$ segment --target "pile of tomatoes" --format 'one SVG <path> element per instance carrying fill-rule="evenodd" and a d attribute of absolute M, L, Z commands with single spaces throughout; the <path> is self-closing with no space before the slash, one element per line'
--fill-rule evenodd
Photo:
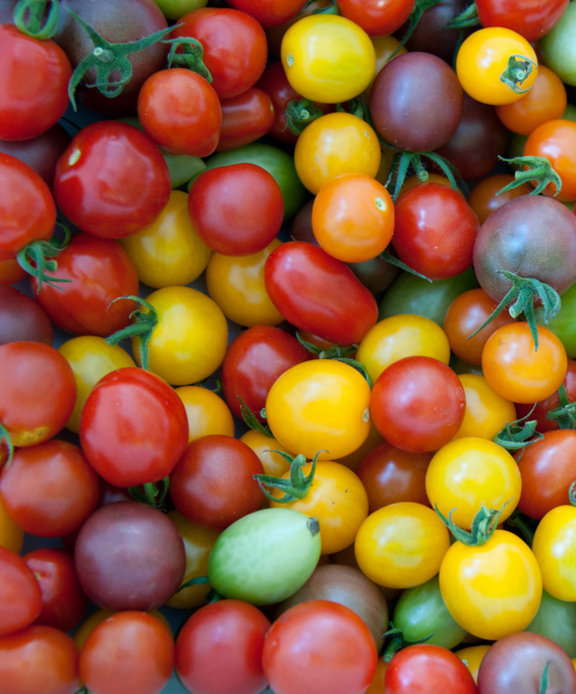
<path fill-rule="evenodd" d="M 576 693 L 576 114 L 570 102 L 576 82 L 576 2 L 565 0 L 335 0 L 4 0 L 0 13 L 0 694 L 91 694 L 190 692 L 197 694 L 501 694 Z"/>

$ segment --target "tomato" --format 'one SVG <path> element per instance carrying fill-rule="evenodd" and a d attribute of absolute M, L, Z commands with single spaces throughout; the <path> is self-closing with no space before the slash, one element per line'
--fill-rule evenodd
<path fill-rule="evenodd" d="M 53 439 L 17 450 L 10 465 L 3 468 L 0 478 L 0 495 L 9 514 L 24 531 L 40 537 L 58 537 L 76 531 L 98 505 L 100 491 L 99 478 L 77 446 L 66 441 Z"/>
<path fill-rule="evenodd" d="M 164 159 L 151 138 L 131 125 L 117 121 L 99 121 L 83 127 L 74 137 L 59 159 L 56 168 L 53 189 L 56 202 L 68 219 L 84 231 L 103 238 L 120 238 L 139 232 L 155 220 L 168 201 L 171 188 L 169 171 Z"/>
<path fill-rule="evenodd" d="M 452 439 L 462 423 L 465 409 L 465 393 L 458 377 L 452 369 L 438 359 L 425 356 L 410 356 L 397 360 L 385 369 L 374 384 L 370 399 L 370 412 L 375 425 L 384 438 L 396 447 L 412 452 L 423 452 L 436 450 Z"/>
<path fill-rule="evenodd" d="M 247 255 L 261 251 L 274 239 L 280 230 L 284 214 L 283 197 L 279 186 L 273 176 L 261 167 L 250 163 L 239 163 L 205 170 L 195 179 L 190 188 L 188 200 L 189 215 L 198 234 L 205 244 L 213 250 L 228 255 Z"/>
<path fill-rule="evenodd" d="M 363 376 L 352 366 L 336 360 L 321 359 L 305 361 L 290 367 L 275 380 L 268 393 L 265 406 L 267 421 L 274 437 L 287 449 L 311 459 L 318 453 L 320 460 L 335 460 L 356 450 L 368 436 L 370 425 L 369 410 L 370 388 Z"/>
<path fill-rule="evenodd" d="M 463 41 L 458 51 L 456 59 L 456 72 L 463 89 L 474 99 L 482 103 L 493 105 L 509 104 L 520 99 L 534 84 L 538 70 L 538 61 L 535 51 L 527 40 L 517 32 L 504 27 L 489 27 L 476 30 Z M 507 69 L 512 66 L 518 70 L 519 74 L 513 73 L 506 81 L 503 76 Z"/>
<path fill-rule="evenodd" d="M 82 450 L 95 470 L 107 481 L 117 486 L 126 487 L 160 480 L 169 474 L 186 448 L 188 436 L 188 426 L 184 405 L 178 396 L 164 380 L 152 373 L 135 367 L 125 367 L 111 372 L 102 378 L 93 389 L 86 400 L 80 419 L 80 439 Z M 122 402 L 122 409 L 118 410 L 118 402 Z"/>
<path fill-rule="evenodd" d="M 305 4 L 305 0 L 232 0 L 229 4 L 237 9 L 245 11 L 259 21 L 260 24 L 266 28 L 270 28 L 280 26 L 294 17 L 302 10 Z"/>
<path fill-rule="evenodd" d="M 340 0 L 338 7 L 341 14 L 354 22 L 364 29 L 371 36 L 390 35 L 400 28 L 408 18 L 414 7 L 415 3 L 411 0 L 388 0 L 384 2 L 377 0 Z"/>
<path fill-rule="evenodd" d="M 26 272 L 19 264 L 15 258 L 10 258 L 6 260 L 0 260 L 0 285 L 10 285 L 18 282 L 26 277 Z"/>
<path fill-rule="evenodd" d="M 211 84 L 203 77 L 194 71 L 183 68 L 173 68 L 155 72 L 146 79 L 139 92 L 137 110 L 139 120 L 144 130 L 153 141 L 171 153 L 202 157 L 210 155 L 215 149 L 220 137 L 222 125 L 222 111 L 217 93 Z"/>
<path fill-rule="evenodd" d="M 116 240 L 99 238 L 82 232 L 75 235 L 67 247 L 59 253 L 58 268 L 53 275 L 69 281 L 56 287 L 43 283 L 41 289 L 37 280 L 33 278 L 32 285 L 39 302 L 55 325 L 68 332 L 79 335 L 105 336 L 128 325 L 130 313 L 137 307 L 132 299 L 113 301 L 118 298 L 137 295 L 139 289 L 137 272 L 129 256 Z"/>
<path fill-rule="evenodd" d="M 460 194 L 449 187 L 433 183 L 423 183 L 400 195 L 395 205 L 396 219 L 392 244 L 399 258 L 413 269 L 431 279 L 442 279 L 459 274 L 471 266 L 473 248 L 479 226 L 477 216 Z"/>
<path fill-rule="evenodd" d="M 289 470 L 290 464 L 282 454 L 293 455 L 281 446 L 277 440 L 270 436 L 252 429 L 249 429 L 240 436 L 240 440 L 251 448 L 256 454 L 260 460 L 264 468 L 265 474 L 277 477 L 282 475 Z"/>
<path fill-rule="evenodd" d="M 315 195 L 322 185 L 338 175 L 346 173 L 362 173 L 373 177 L 377 175 L 382 158 L 381 149 L 376 132 L 366 121 L 352 114 L 336 112 L 323 115 L 311 122 L 299 136 L 294 149 L 294 161 L 297 173 L 305 187 Z"/>
<path fill-rule="evenodd" d="M 471 673 L 475 681 L 477 682 L 477 676 L 480 665 L 490 646 L 486 644 L 482 645 L 470 646 L 457 649 L 455 653 L 464 663 Z"/>
<path fill-rule="evenodd" d="M 534 342 L 527 322 L 517 321 L 498 328 L 488 339 L 482 352 L 482 368 L 485 378 L 496 393 L 509 400 L 520 403 L 531 403 L 548 397 L 558 389 L 564 380 L 567 370 L 567 355 L 562 343 L 551 331 L 542 326 L 537 326 L 538 338 L 538 349 L 535 349 Z"/>
<path fill-rule="evenodd" d="M 54 199 L 50 190 L 42 178 L 27 164 L 8 154 L 0 153 L 0 181 L 2 193 L 0 197 L 0 261 L 8 261 L 14 259 L 19 251 L 29 243 L 38 240 L 47 240 L 52 236 L 56 219 L 56 208 Z"/>
<path fill-rule="evenodd" d="M 185 621 L 178 634 L 175 647 L 176 669 L 180 682 L 190 691 L 200 694 L 224 694 L 233 691 L 239 694 L 259 694 L 266 685 L 262 662 L 262 652 L 266 633 L 270 625 L 269 619 L 255 606 L 239 600 L 222 600 L 201 607 Z"/>
<path fill-rule="evenodd" d="M 272 301 L 286 320 L 301 330 L 307 330 L 321 338 L 343 345 L 358 343 L 377 321 L 377 306 L 374 297 L 357 279 L 345 263 L 334 258 L 317 246 L 306 242 L 290 241 L 282 244 L 271 253 L 264 268 L 265 285 Z M 338 285 L 338 293 L 332 289 Z"/>
<path fill-rule="evenodd" d="M 507 450 L 491 440 L 470 436 L 451 441 L 438 450 L 431 459 L 426 474 L 426 489 L 431 505 L 446 517 L 450 514 L 455 524 L 466 529 L 471 529 L 474 518 L 483 506 L 492 509 L 503 509 L 499 520 L 504 521 L 510 516 L 517 506 L 521 490 L 521 476 L 515 460 Z"/>
<path fill-rule="evenodd" d="M 310 354 L 291 334 L 275 326 L 257 325 L 242 332 L 234 338 L 227 348 L 222 365 L 221 377 L 224 397 L 233 413 L 240 419 L 242 418 L 241 401 L 259 419 L 261 410 L 265 405 L 267 393 L 276 379 L 291 366 L 310 359 Z"/>
<path fill-rule="evenodd" d="M 2 577 L 0 610 L 1 616 L 0 636 L 4 636 L 30 625 L 40 614 L 42 605 L 40 587 L 33 573 L 23 558 L 4 547 L 0 547 L 0 572 Z"/>
<path fill-rule="evenodd" d="M 478 17 L 483 27 L 507 27 L 519 33 L 531 42 L 541 38 L 552 30 L 556 24 L 560 21 L 568 6 L 567 0 L 548 0 L 541 2 L 534 0 L 523 0 L 519 2 L 515 0 L 480 0 L 477 4 Z"/>
<path fill-rule="evenodd" d="M 465 391 L 466 407 L 462 423 L 455 437 L 459 439 L 464 437 L 473 436 L 491 440 L 509 423 L 514 422 L 517 417 L 515 404 L 495 393 L 482 374 L 465 373 L 458 376 Z"/>
<path fill-rule="evenodd" d="M 33 694 L 39 691 L 49 694 L 74 694 L 80 686 L 78 670 L 78 652 L 73 640 L 70 636 L 60 630 L 49 626 L 33 625 L 10 634 L 0 637 L 0 675 L 2 679 L 2 688 L 6 694 Z"/>
<path fill-rule="evenodd" d="M 541 569 L 544 589 L 553 596 L 561 600 L 572 601 L 576 600 L 576 582 L 573 569 L 576 546 L 574 538 L 576 525 L 576 507 L 565 504 L 553 508 L 544 515 L 538 524 L 534 537 L 532 548 Z"/>
<path fill-rule="evenodd" d="M 375 71 L 375 52 L 374 47 L 368 35 L 358 24 L 340 15 L 324 14 L 315 14 L 299 19 L 287 29 L 282 40 L 281 49 L 281 59 L 288 80 L 295 90 L 306 99 L 326 103 L 339 103 L 356 97 L 366 89 L 373 78 Z"/>
<path fill-rule="evenodd" d="M 391 240 L 394 229 L 394 205 L 391 197 L 386 188 L 374 178 L 361 174 L 343 174 L 325 183 L 315 196 L 312 211 L 312 226 L 315 237 L 321 247 L 335 258 L 348 262 L 358 262 L 373 259 L 385 250 Z"/>
<path fill-rule="evenodd" d="M 256 605 L 264 605 L 279 602 L 296 592 L 306 581 L 316 567 L 320 556 L 321 544 L 318 521 L 292 509 L 284 508 L 265 508 L 243 516 L 222 531 L 213 548 L 209 559 L 208 576 L 210 585 L 225 597 L 243 600 Z"/>
<path fill-rule="evenodd" d="M 425 476 L 427 467 L 432 456 L 432 453 L 411 453 L 395 447 L 387 442 L 383 442 L 377 446 L 364 457 L 356 471 L 366 490 L 369 502 L 369 511 L 373 512 L 386 505 L 402 501 L 410 501 L 429 505 L 425 487 Z"/>
<path fill-rule="evenodd" d="M 550 28 L 538 43 L 543 58 L 543 62 L 555 72 L 565 84 L 573 86 L 576 82 L 574 70 L 576 65 L 574 47 L 570 39 L 574 26 L 576 16 L 575 7 L 569 3 L 565 6 L 565 0 L 563 0 L 558 15 L 554 17 L 557 21 Z"/>
<path fill-rule="evenodd" d="M 80 586 L 74 566 L 73 555 L 65 549 L 55 548 L 41 548 L 31 551 L 24 555 L 24 560 L 35 576 L 39 584 L 42 598 L 42 606 L 40 614 L 35 623 L 55 627 L 64 631 L 69 631 L 78 625 L 83 616 L 87 606 L 87 599 Z"/>
<path fill-rule="evenodd" d="M 186 566 L 182 581 L 182 585 L 195 578 L 207 576 L 209 555 L 220 533 L 219 530 L 202 526 L 188 520 L 174 509 L 168 513 L 168 517 L 175 525 L 183 540 L 186 557 Z M 171 607 L 186 609 L 198 607 L 204 603 L 209 590 L 209 585 L 199 583 L 178 589 L 166 604 Z"/>
<path fill-rule="evenodd" d="M 447 648 L 426 643 L 417 645 L 411 645 L 395 654 L 390 661 L 386 670 L 384 681 L 387 694 L 441 694 L 446 691 L 452 691 L 464 694 L 475 694 L 476 688 L 473 677 L 459 658 Z"/>
<path fill-rule="evenodd" d="M 550 639 L 560 646 L 571 657 L 575 657 L 576 651 L 576 632 L 574 628 L 574 619 L 576 615 L 576 603 L 559 600 L 543 590 L 541 603 L 538 612 L 528 627 L 526 631 L 543 636 Z"/>
<path fill-rule="evenodd" d="M 211 251 L 200 238 L 188 215 L 188 198 L 185 192 L 180 190 L 172 190 L 167 204 L 152 224 L 138 233 L 122 239 L 121 244 L 127 252 L 135 266 L 140 281 L 150 287 L 159 288 L 172 285 L 186 285 L 197 279 L 205 269 L 211 255 Z"/>
<path fill-rule="evenodd" d="M 2 365 L 0 372 L 0 421 L 13 445 L 19 447 L 35 445 L 51 438 L 63 428 L 73 410 L 76 394 L 76 388 L 72 370 L 63 356 L 53 347 L 40 342 L 26 341 L 15 341 L 0 346 L 0 361 Z"/>
<path fill-rule="evenodd" d="M 267 134 L 272 126 L 275 115 L 272 100 L 266 91 L 258 87 L 252 87 L 237 96 L 221 100 L 222 116 L 222 126 L 220 136 L 216 150 L 219 152 L 231 150 L 255 141 Z"/>
<path fill-rule="evenodd" d="M 500 193 L 501 189 L 510 183 L 515 180 L 514 175 L 506 173 L 494 173 L 483 178 L 474 185 L 468 196 L 468 203 L 476 213 L 481 224 L 485 221 L 490 213 L 501 207 L 507 202 L 513 198 L 528 194 L 532 188 L 527 184 L 523 184 L 504 192 Z"/>
<path fill-rule="evenodd" d="M 91 691 L 118 694 L 127 688 L 146 694 L 153 694 L 161 690 L 167 684 L 173 670 L 175 659 L 174 639 L 171 633 L 159 619 L 147 613 L 131 610 L 114 614 L 103 621 L 90 633 L 80 652 L 79 663 L 80 678 Z"/>
<path fill-rule="evenodd" d="M 348 607 L 328 600 L 310 600 L 289 608 L 272 625 L 265 638 L 262 659 L 264 672 L 271 687 L 276 691 L 292 694 L 307 691 L 313 694 L 330 691 L 336 694 L 359 694 L 367 689 L 376 669 L 377 661 L 376 647 L 368 628 L 359 616 Z M 297 658 L 302 661 L 302 653 L 306 654 L 304 662 L 306 667 L 294 668 L 289 665 Z"/>
<path fill-rule="evenodd" d="M 230 8 L 210 7 L 200 7 L 178 18 L 176 27 L 171 34 L 171 38 L 192 36 L 202 44 L 203 52 L 203 60 L 213 79 L 212 86 L 220 98 L 229 98 L 240 94 L 255 84 L 265 68 L 267 55 L 267 44 L 264 29 L 255 18 L 243 11 Z"/>
<path fill-rule="evenodd" d="M 200 386 L 189 385 L 175 388 L 175 392 L 183 402 L 186 412 L 188 423 L 188 442 L 209 434 L 221 434 L 229 436 L 234 436 L 234 422 L 231 410 L 218 394 L 207 388 Z"/>
<path fill-rule="evenodd" d="M 576 297 L 576 283 L 562 294 L 561 299 L 561 305 L 560 309 L 554 318 L 550 319 L 546 325 L 560 339 L 566 350 L 570 359 L 576 358 L 576 332 L 571 318 Z M 545 318 L 541 307 L 537 307 L 535 313 L 537 322 L 545 323 Z"/>
<path fill-rule="evenodd" d="M 383 507 L 368 515 L 358 530 L 354 544 L 355 556 L 359 567 L 366 576 L 379 585 L 391 588 L 407 588 L 419 585 L 430 579 L 438 572 L 443 557 L 449 546 L 449 538 L 448 531 L 436 513 L 427 506 L 413 502 L 398 502 Z"/>
<path fill-rule="evenodd" d="M 254 327 L 258 325 L 278 325 L 283 321 L 283 317 L 272 301 L 265 284 L 265 269 L 268 258 L 281 244 L 280 239 L 273 239 L 263 250 L 248 255 L 234 256 L 213 252 L 207 267 L 205 275 L 208 293 L 219 307 L 225 316 L 238 325 L 246 327 Z"/>
<path fill-rule="evenodd" d="M 0 344 L 13 341 L 29 340 L 43 342 L 52 346 L 53 334 L 52 324 L 42 307 L 32 298 L 14 287 L 0 284 Z"/>
<path fill-rule="evenodd" d="M 542 592 L 542 574 L 534 553 L 526 543 L 513 533 L 497 529 L 485 544 L 475 546 L 462 544 L 459 540 L 450 546 L 441 564 L 439 576 L 441 593 L 447 607 L 455 620 L 469 633 L 481 639 L 494 640 L 526 628 L 538 610 Z"/>
<path fill-rule="evenodd" d="M 6 508 L 0 496 L 0 546 L 5 548 L 17 554 L 21 552 L 24 540 L 24 532 L 14 521 L 8 513 Z"/>
<path fill-rule="evenodd" d="M 552 167 L 560 177 L 561 183 L 560 191 L 552 184 L 545 188 L 544 194 L 552 195 L 561 202 L 573 202 L 576 198 L 576 158 L 570 154 L 576 144 L 576 123 L 572 121 L 559 118 L 547 120 L 533 129 L 528 136 L 524 148 L 524 156 L 534 156 L 543 157 L 549 161 Z"/>

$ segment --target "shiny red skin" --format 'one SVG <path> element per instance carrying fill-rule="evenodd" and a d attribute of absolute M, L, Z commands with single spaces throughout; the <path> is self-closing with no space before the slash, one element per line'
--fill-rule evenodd
<path fill-rule="evenodd" d="M 551 30 L 564 13 L 570 0 L 479 0 L 476 4 L 480 22 L 483 27 L 506 27 L 519 33 L 531 42 L 536 41 Z"/>
<path fill-rule="evenodd" d="M 273 125 L 275 117 L 274 107 L 271 98 L 266 91 L 257 87 L 251 87 L 240 95 L 226 99 L 221 99 L 222 117 L 222 126 L 216 151 L 220 152 L 230 150 L 251 143 L 267 134 Z"/>

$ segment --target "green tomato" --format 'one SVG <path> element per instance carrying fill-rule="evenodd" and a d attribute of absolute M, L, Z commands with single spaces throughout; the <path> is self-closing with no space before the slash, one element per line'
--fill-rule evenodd
<path fill-rule="evenodd" d="M 164 15 L 168 19 L 177 19 L 189 12 L 206 6 L 208 0 L 154 0 Z"/>
<path fill-rule="evenodd" d="M 423 316 L 432 320 L 441 326 L 443 325 L 444 317 L 450 303 L 463 292 L 478 286 L 473 269 L 469 268 L 462 273 L 450 278 L 430 282 L 407 272 L 402 271 L 385 293 L 380 303 L 380 319 L 400 314 L 414 314 Z"/>
<path fill-rule="evenodd" d="M 551 30 L 540 40 L 538 45 L 545 65 L 554 71 L 566 85 L 576 86 L 576 42 L 574 38 L 576 31 L 576 2 L 570 2 L 561 18 Z"/>
<path fill-rule="evenodd" d="M 556 317 L 545 323 L 543 309 L 539 306 L 535 311 L 536 319 L 538 323 L 545 325 L 560 339 L 566 350 L 568 358 L 572 359 L 576 358 L 576 283 L 561 295 L 561 307 Z"/>
<path fill-rule="evenodd" d="M 423 584 L 404 590 L 397 602 L 394 611 L 392 620 L 395 627 L 401 631 L 406 642 L 418 642 L 430 636 L 425 642 L 451 649 L 461 643 L 467 633 L 452 617 L 446 607 L 440 591 L 438 575 Z"/>
<path fill-rule="evenodd" d="M 292 509 L 284 508 L 265 508 L 242 517 L 226 528 L 218 538 L 210 554 L 208 572 L 209 583 L 217 592 L 227 597 L 246 601 L 256 605 L 272 604 L 290 597 L 306 582 L 316 567 L 321 553 L 321 542 L 318 521 Z"/>
<path fill-rule="evenodd" d="M 542 635 L 552 640 L 562 647 L 571 658 L 576 657 L 576 603 L 562 601 L 543 591 L 541 603 L 537 613 L 531 623 L 526 627 L 526 631 Z"/>
<path fill-rule="evenodd" d="M 284 202 L 284 221 L 291 219 L 302 206 L 307 196 L 306 190 L 296 172 L 293 157 L 288 153 L 272 145 L 264 143 L 253 143 L 231 150 L 214 154 L 205 161 L 208 169 L 239 163 L 252 163 L 262 167 L 275 178 L 281 190 Z"/>

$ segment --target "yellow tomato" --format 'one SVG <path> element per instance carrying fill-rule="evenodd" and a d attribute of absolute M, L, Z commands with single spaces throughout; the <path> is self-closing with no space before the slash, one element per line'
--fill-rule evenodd
<path fill-rule="evenodd" d="M 520 99 L 534 84 L 538 70 L 538 61 L 535 51 L 525 38 L 511 29 L 500 27 L 486 27 L 475 31 L 464 40 L 459 48 L 456 60 L 456 72 L 462 88 L 476 101 L 492 105 L 499 105 L 512 103 Z M 517 72 L 509 76 L 511 63 Z"/>
<path fill-rule="evenodd" d="M 361 525 L 357 533 L 355 543 L 355 555 L 359 567 L 366 576 L 381 586 L 404 589 L 423 584 L 437 574 L 443 558 L 449 547 L 450 543 L 448 530 L 435 512 L 427 506 L 414 502 L 398 502 L 383 507 L 370 514 Z"/>
<path fill-rule="evenodd" d="M 262 463 L 264 470 L 264 474 L 276 477 L 280 477 L 289 470 L 290 466 L 288 462 L 278 451 L 292 456 L 292 453 L 281 446 L 277 440 L 258 431 L 250 429 L 240 436 L 240 440 L 254 451 Z"/>
<path fill-rule="evenodd" d="M 286 507 L 316 518 L 319 523 L 323 555 L 341 551 L 353 543 L 358 529 L 368 514 L 368 497 L 362 482 L 354 472 L 342 464 L 331 461 L 317 462 L 312 482 L 304 498 L 285 503 L 270 501 L 270 507 Z M 312 467 L 310 462 L 301 467 L 303 475 L 309 475 Z M 274 491 L 275 496 L 282 497 L 282 492 Z M 288 479 L 290 473 L 284 473 L 283 478 Z"/>
<path fill-rule="evenodd" d="M 337 103 L 347 101 L 361 94 L 369 85 L 375 74 L 376 60 L 375 50 L 369 36 L 360 26 L 348 19 L 339 15 L 320 13 L 301 18 L 289 27 L 282 40 L 280 55 L 287 79 L 296 92 L 305 98 L 321 103 Z"/>
<path fill-rule="evenodd" d="M 208 293 L 228 318 L 239 325 L 246 327 L 258 325 L 276 325 L 285 320 L 272 302 L 265 287 L 264 276 L 264 268 L 267 258 L 282 242 L 275 238 L 263 251 L 243 256 L 229 256 L 214 252 L 207 267 L 206 278 Z"/>
<path fill-rule="evenodd" d="M 452 511 L 452 519 L 457 526 L 467 529 L 471 528 L 473 519 L 484 505 L 489 509 L 503 509 L 500 520 L 504 521 L 515 509 L 519 501 L 521 489 L 521 476 L 516 461 L 506 449 L 490 440 L 477 437 L 466 437 L 454 440 L 441 447 L 433 456 L 427 468 L 425 480 L 427 496 L 432 506 L 446 516 Z"/>
<path fill-rule="evenodd" d="M 7 512 L 5 506 L 0 496 L 0 546 L 10 550 L 16 554 L 21 552 L 24 540 L 24 532 L 12 519 Z"/>
<path fill-rule="evenodd" d="M 480 644 L 482 645 L 469 646 L 455 651 L 455 653 L 465 664 L 472 675 L 475 682 L 477 682 L 478 670 L 483 659 L 490 647 L 488 644 Z"/>
<path fill-rule="evenodd" d="M 97 336 L 77 336 L 62 343 L 58 349 L 71 366 L 76 384 L 76 402 L 72 413 L 66 425 L 69 430 L 78 433 L 80 424 L 80 415 L 86 399 L 94 386 L 103 376 L 119 368 L 134 367 L 135 363 L 131 356 L 121 347 L 107 344 L 104 338 Z"/>
<path fill-rule="evenodd" d="M 268 392 L 265 408 L 268 424 L 274 437 L 286 448 L 296 454 L 301 453 L 310 460 L 320 451 L 319 459 L 333 460 L 349 454 L 358 449 L 367 438 L 370 428 L 369 406 L 370 388 L 363 376 L 354 368 L 342 362 L 328 359 L 315 359 L 296 364 L 279 376 Z"/>
<path fill-rule="evenodd" d="M 212 252 L 201 240 L 193 226 L 188 213 L 188 194 L 179 190 L 173 190 L 166 206 L 152 224 L 137 234 L 118 240 L 128 253 L 134 264 L 140 281 L 153 288 L 158 288 L 175 285 L 186 285 L 196 280 L 205 269 Z"/>
<path fill-rule="evenodd" d="M 372 327 L 359 344 L 355 358 L 364 365 L 372 381 L 374 383 L 387 366 L 402 358 L 410 356 L 430 356 L 448 365 L 450 357 L 450 349 L 448 339 L 442 328 L 436 323 L 430 319 L 416 314 L 399 314 L 381 320 Z"/>
<path fill-rule="evenodd" d="M 159 289 L 147 296 L 146 301 L 151 304 L 157 313 L 158 321 L 151 333 L 148 345 L 150 370 L 174 386 L 187 385 L 203 380 L 212 374 L 221 364 L 227 347 L 228 329 L 226 318 L 218 306 L 209 296 L 198 290 L 183 286 L 174 286 Z M 132 347 L 135 358 L 141 365 L 141 359 L 139 339 L 134 337 Z M 142 308 L 143 313 L 147 313 L 147 308 Z"/>
<path fill-rule="evenodd" d="M 540 521 L 535 532 L 532 549 L 541 568 L 544 588 L 549 593 L 558 600 L 576 602 L 576 507 L 568 505 L 562 505 L 548 511 Z"/>
<path fill-rule="evenodd" d="M 185 518 L 178 511 L 174 510 L 168 513 L 169 518 L 175 525 L 183 540 L 186 558 L 186 564 L 185 573 L 181 583 L 184 584 L 192 579 L 207 576 L 208 572 L 208 561 L 210 553 L 221 531 L 194 524 Z M 171 607 L 186 609 L 197 607 L 203 604 L 210 587 L 208 584 L 197 584 L 179 590 L 165 603 Z"/>
<path fill-rule="evenodd" d="M 299 136 L 294 149 L 294 161 L 297 173 L 303 184 L 311 193 L 316 194 L 325 183 L 339 175 L 346 173 L 363 173 L 374 178 L 378 173 L 382 157 L 381 149 L 377 134 L 367 122 L 355 115 L 343 112 L 335 112 L 321 116 L 310 123 Z"/>
<path fill-rule="evenodd" d="M 468 373 L 459 375 L 460 380 L 465 391 L 466 399 L 466 405 L 463 422 L 454 438 L 461 438 L 471 436 L 476 436 L 487 439 L 493 439 L 498 432 L 509 423 L 516 420 L 516 409 L 514 403 L 504 398 L 494 391 L 482 375 Z"/>
<path fill-rule="evenodd" d="M 542 594 L 542 576 L 537 560 L 529 546 L 513 533 L 497 529 L 486 543 L 478 546 L 466 545 L 458 541 L 451 545 L 442 562 L 439 575 L 440 589 L 446 606 L 454 619 L 469 633 L 481 639 L 496 640 L 509 634 L 521 631 L 529 625 L 538 610 Z"/>
<path fill-rule="evenodd" d="M 189 442 L 203 436 L 213 434 L 221 434 L 233 437 L 235 429 L 233 416 L 226 402 L 214 392 L 201 386 L 190 385 L 174 388 L 185 406 L 189 427 Z"/>

